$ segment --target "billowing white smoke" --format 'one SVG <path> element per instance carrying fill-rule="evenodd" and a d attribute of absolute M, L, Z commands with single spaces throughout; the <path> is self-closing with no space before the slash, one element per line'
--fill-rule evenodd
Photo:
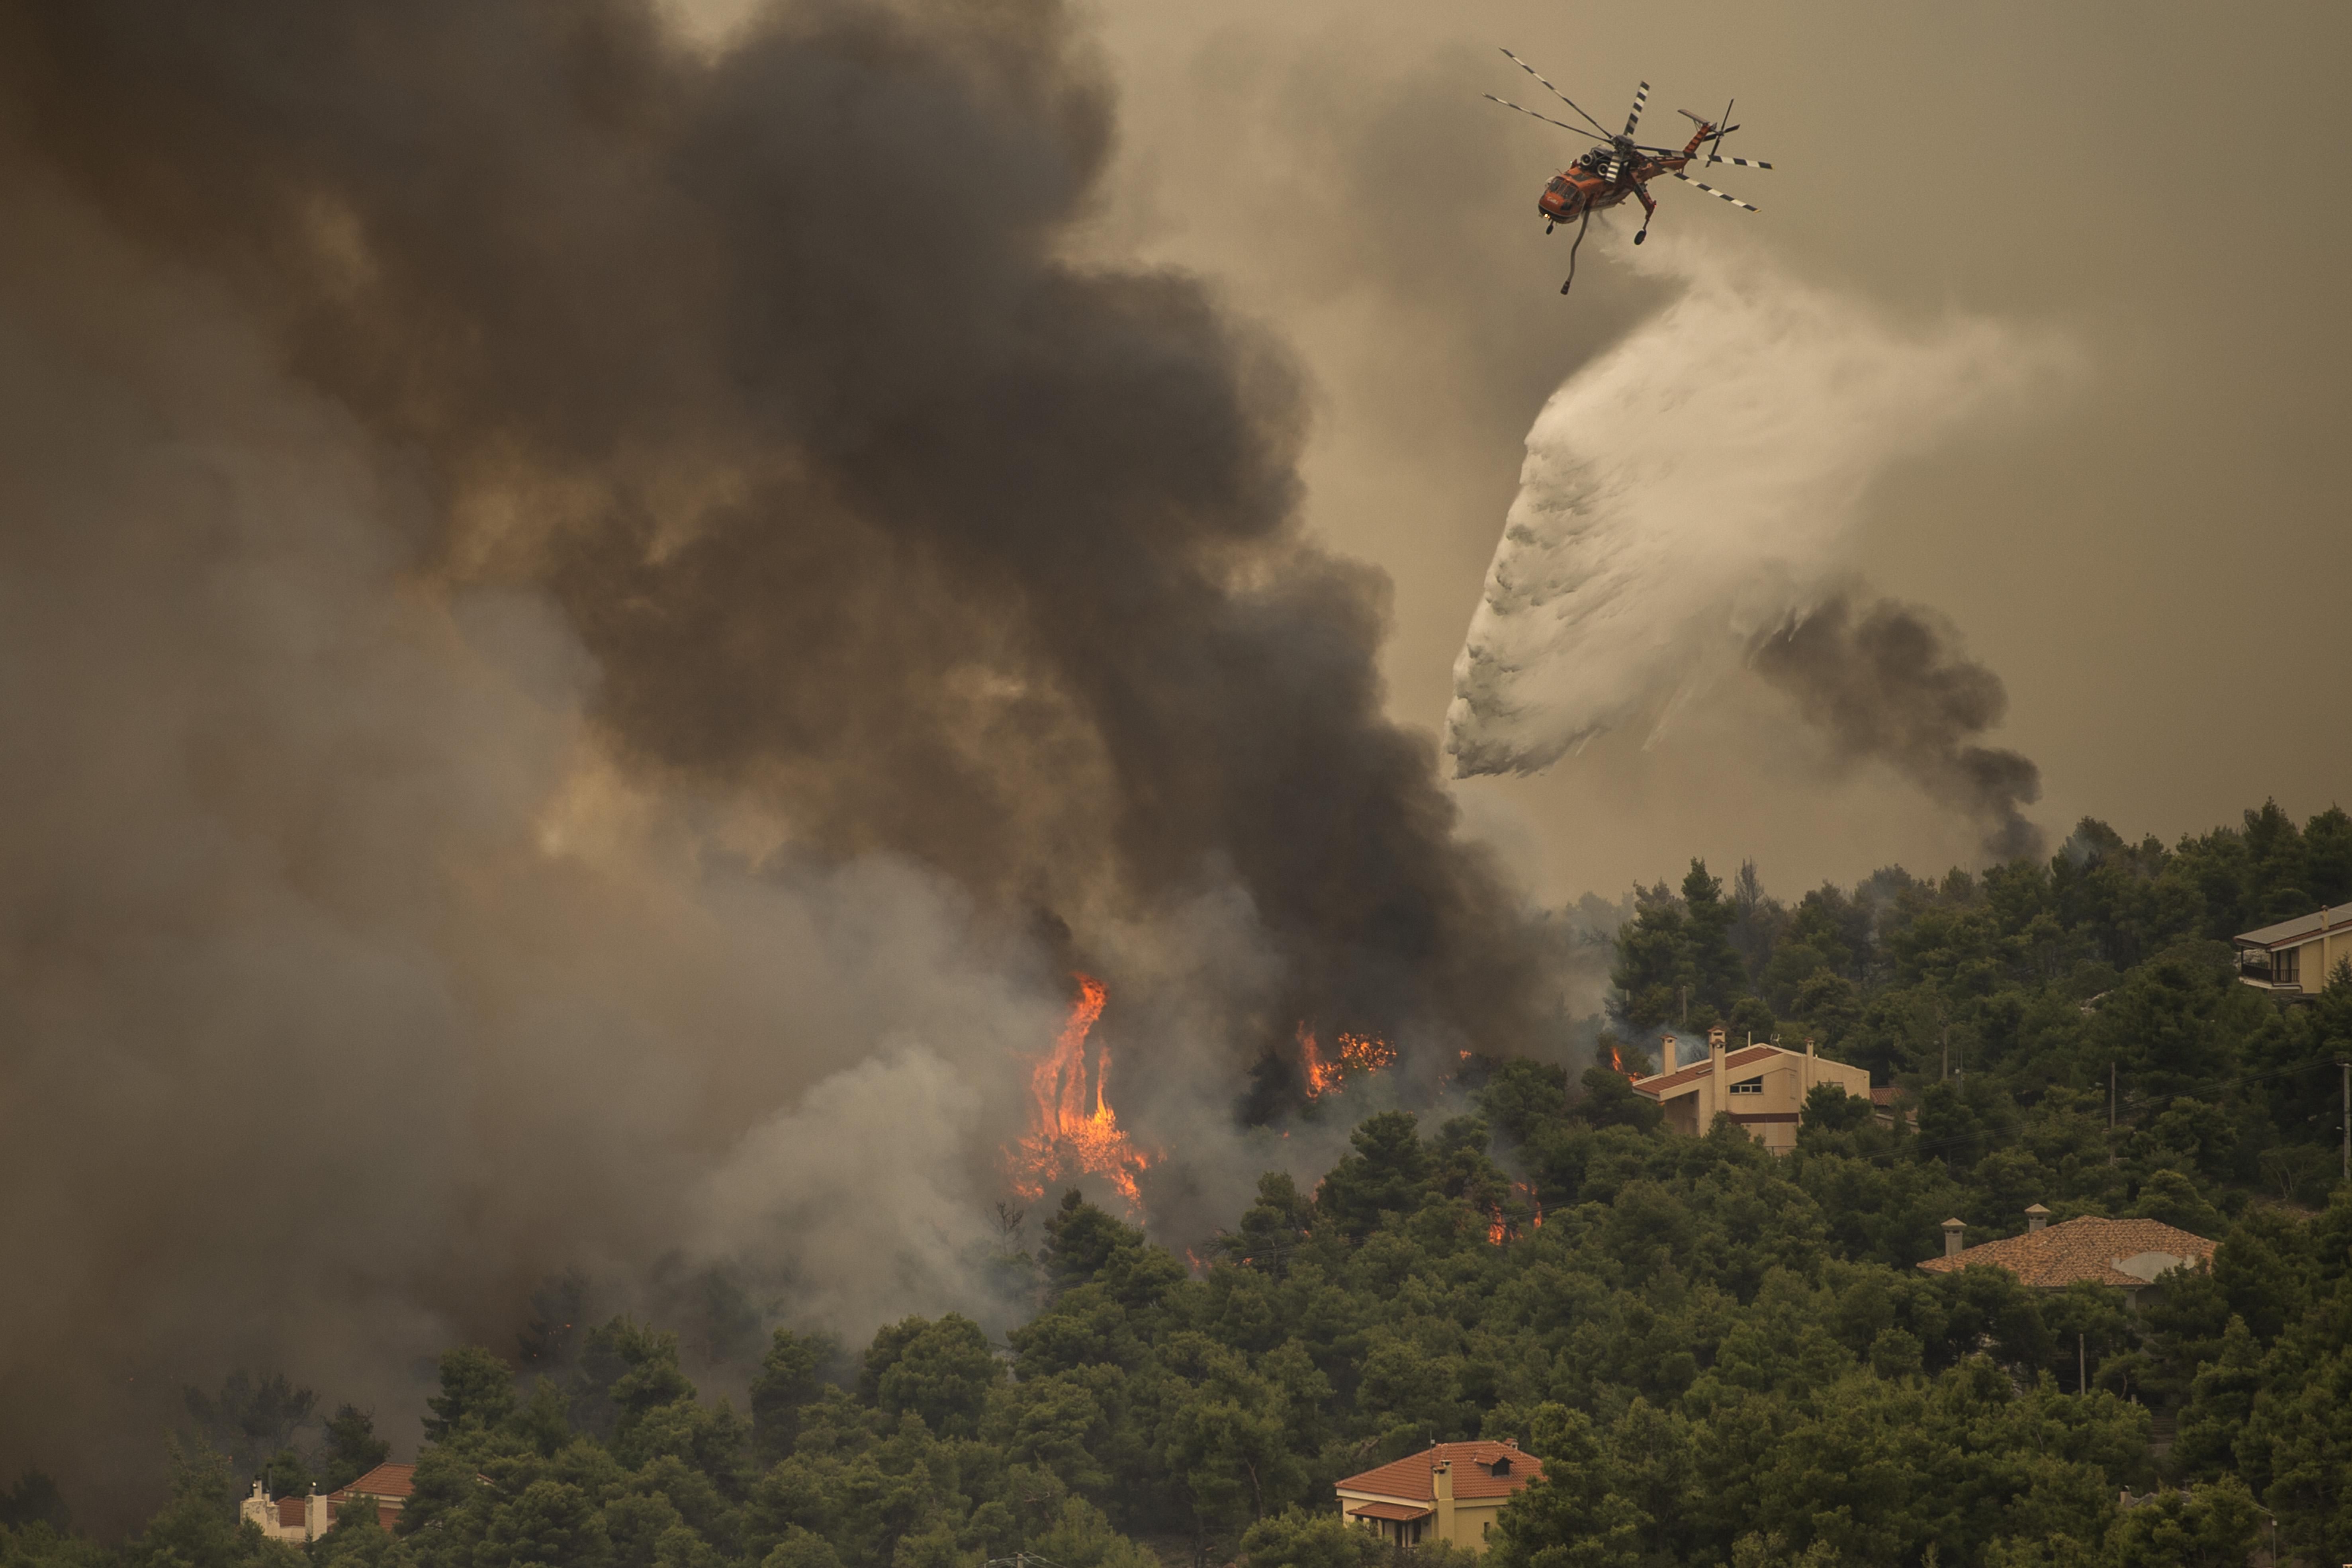
<path fill-rule="evenodd" d="M 1927 447 L 1991 399 L 2039 377 L 2054 363 L 2053 350 L 1991 321 L 1957 317 L 1912 326 L 1891 321 L 1857 299 L 1800 283 L 1757 260 L 1678 237 L 1642 258 L 1681 281 L 1681 296 L 1624 342 L 1576 374 L 1551 396 L 1529 432 L 1520 486 L 1458 658 L 1445 742 L 1460 776 L 1538 771 L 1593 736 L 1652 712 L 1818 602 L 1849 564 L 1849 544 L 1866 488 L 1894 460 Z"/>

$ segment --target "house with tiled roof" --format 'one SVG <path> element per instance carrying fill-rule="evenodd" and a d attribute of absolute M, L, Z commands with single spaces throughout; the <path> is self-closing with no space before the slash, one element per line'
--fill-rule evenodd
<path fill-rule="evenodd" d="M 1446 1443 L 1336 1482 L 1341 1517 L 1350 1526 L 1370 1530 L 1390 1543 L 1404 1548 L 1439 1541 L 1479 1553 L 1486 1550 L 1492 1527 L 1505 1503 L 1542 1474 L 1541 1462 L 1509 1440 Z"/>
<path fill-rule="evenodd" d="M 1867 1099 L 1872 1093 L 1867 1070 L 1819 1057 L 1810 1038 L 1801 1052 L 1769 1044 L 1729 1047 L 1725 1028 L 1710 1029 L 1706 1058 L 1686 1067 L 1677 1066 L 1678 1042 L 1669 1034 L 1661 1042 L 1665 1071 L 1633 1081 L 1633 1089 L 1661 1105 L 1668 1130 L 1698 1136 L 1711 1130 L 1718 1114 L 1725 1115 L 1776 1154 L 1792 1152 L 1806 1097 L 1817 1084 L 1836 1083 L 1849 1095 Z"/>
<path fill-rule="evenodd" d="M 254 1481 L 252 1494 L 240 1504 L 240 1519 L 255 1524 L 268 1538 L 292 1543 L 313 1542 L 326 1534 L 344 1509 L 352 1506 L 373 1507 L 378 1523 L 389 1531 L 414 1489 L 414 1465 L 385 1463 L 378 1466 L 345 1487 L 323 1496 L 314 1487 L 308 1495 L 270 1496 L 260 1479 Z"/>
<path fill-rule="evenodd" d="M 2023 1234 L 1970 1247 L 1962 1246 L 1964 1223 L 1956 1218 L 1945 1221 L 1946 1255 L 1920 1262 L 1917 1267 L 1928 1272 L 1948 1273 L 1979 1264 L 2003 1268 L 2031 1287 L 2053 1289 L 2085 1281 L 2121 1289 L 2134 1303 L 2175 1268 L 2209 1267 L 2218 1244 L 2163 1222 L 2144 1218 L 2112 1219 L 2086 1215 L 2055 1225 L 2047 1225 L 2048 1210 L 2037 1203 L 2027 1210 L 2028 1230 Z"/>

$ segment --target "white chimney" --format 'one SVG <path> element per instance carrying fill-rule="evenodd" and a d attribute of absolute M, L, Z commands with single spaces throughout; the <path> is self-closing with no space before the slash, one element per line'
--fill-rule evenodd
<path fill-rule="evenodd" d="M 2037 1203 L 2025 1209 L 2029 1234 L 2037 1233 L 2042 1229 L 2048 1221 L 2050 1211 L 2043 1205 Z"/>
<path fill-rule="evenodd" d="M 1963 1250 L 1964 1222 L 1954 1216 L 1943 1222 L 1941 1227 L 1945 1234 L 1947 1258 L 1955 1258 Z"/>

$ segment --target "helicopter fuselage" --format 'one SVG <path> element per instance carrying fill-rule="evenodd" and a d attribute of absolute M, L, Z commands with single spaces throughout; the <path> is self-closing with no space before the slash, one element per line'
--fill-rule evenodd
<path fill-rule="evenodd" d="M 1599 146 L 1574 165 L 1554 175 L 1547 184 L 1539 199 L 1538 212 L 1549 224 L 1569 223 L 1621 204 L 1650 181 L 1687 166 L 1714 128 L 1706 125 L 1679 154 L 1662 156 L 1625 151 L 1613 179 L 1609 176 L 1606 163 L 1613 150 Z"/>

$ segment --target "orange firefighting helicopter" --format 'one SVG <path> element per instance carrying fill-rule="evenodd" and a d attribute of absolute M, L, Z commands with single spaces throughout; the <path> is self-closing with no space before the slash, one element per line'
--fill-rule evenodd
<path fill-rule="evenodd" d="M 1611 132 L 1509 49 L 1500 50 L 1586 121 L 1605 142 L 1580 155 L 1571 166 L 1549 179 L 1538 202 L 1549 234 L 1557 224 L 1578 221 L 1578 237 L 1571 247 L 1570 276 L 1560 290 L 1565 295 L 1574 280 L 1576 254 L 1593 212 L 1621 205 L 1630 195 L 1644 207 L 1644 223 L 1634 237 L 1634 244 L 1643 243 L 1657 205 L 1646 190 L 1649 181 L 1668 174 L 1717 198 L 1753 213 L 1757 208 L 1683 172 L 1707 143 L 1706 163 L 1769 170 L 1772 163 L 1720 155 L 1721 139 L 1739 127 L 1728 124 L 1729 103 L 1721 120 L 1711 121 L 1685 110 L 1678 111 L 1697 124 L 1697 132 L 1681 151 L 1636 143 L 1633 139 L 1651 90 L 1648 82 L 1640 83 L 1622 132 Z M 1581 136 L 1588 132 L 1489 93 L 1488 100 Z"/>

